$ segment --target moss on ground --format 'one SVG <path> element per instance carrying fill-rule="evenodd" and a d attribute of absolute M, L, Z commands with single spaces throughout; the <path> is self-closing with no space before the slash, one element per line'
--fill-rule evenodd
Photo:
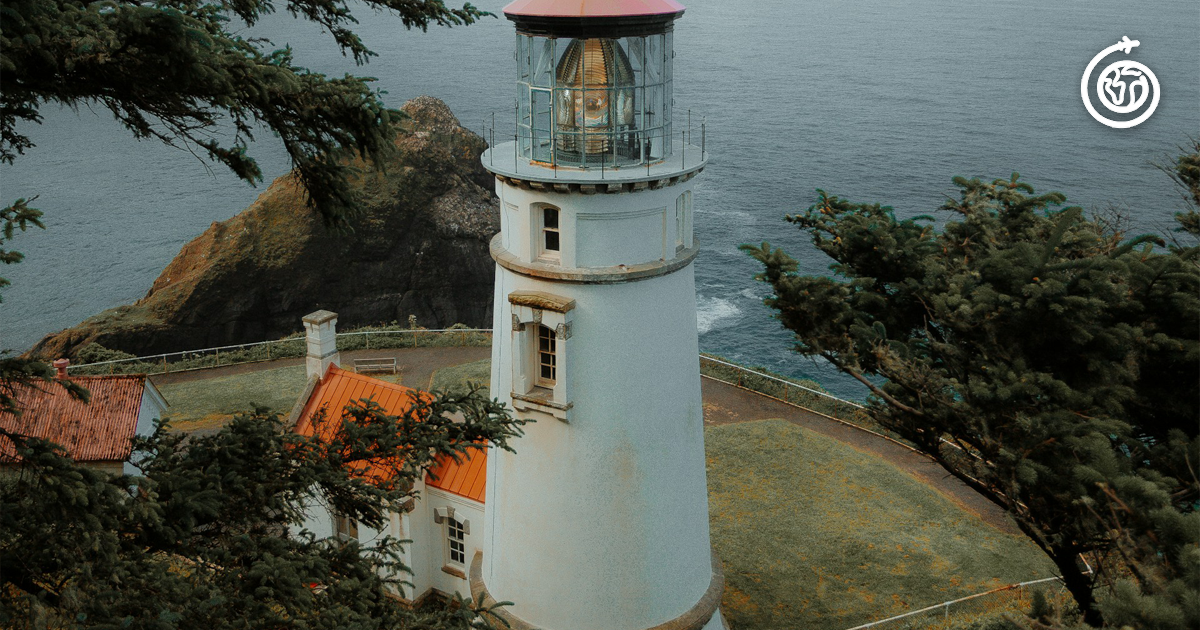
<path fill-rule="evenodd" d="M 963 510 L 931 488 L 883 460 L 781 419 L 707 427 L 706 445 L 712 541 L 725 566 L 727 585 L 722 607 L 732 626 L 744 630 L 804 628 L 838 630 L 1015 582 L 1051 576 L 1054 568 L 1039 550 L 1025 538 L 1003 533 Z"/>
<path fill-rule="evenodd" d="M 249 410 L 251 403 L 266 407 L 285 416 L 292 408 L 307 383 L 305 366 L 301 365 L 163 385 L 158 388 L 170 405 L 167 414 L 176 430 L 190 431 L 219 428 L 236 413 Z"/>

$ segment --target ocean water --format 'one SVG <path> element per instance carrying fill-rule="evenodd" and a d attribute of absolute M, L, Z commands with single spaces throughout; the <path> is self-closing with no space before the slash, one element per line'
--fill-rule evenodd
<path fill-rule="evenodd" d="M 855 200 L 886 203 L 903 216 L 933 212 L 953 190 L 952 175 L 998 178 L 1019 171 L 1038 191 L 1059 190 L 1085 209 L 1123 208 L 1143 231 L 1169 228 L 1180 203 L 1170 181 L 1152 165 L 1177 155 L 1177 147 L 1200 134 L 1200 5 L 1193 1 L 869 0 L 854 2 L 692 0 L 676 28 L 675 119 L 706 123 L 711 164 L 697 181 L 695 229 L 703 250 L 697 261 L 698 322 L 702 349 L 792 375 L 813 378 L 840 395 L 860 398 L 864 391 L 855 381 L 791 352 L 792 337 L 761 303 L 769 289 L 753 281 L 756 265 L 736 245 L 768 241 L 789 251 L 808 273 L 828 273 L 828 262 L 784 217 L 810 206 L 818 188 Z M 6 202 L 36 195 L 48 228 L 19 235 L 10 244 L 27 258 L 0 271 L 13 282 L 0 304 L 0 348 L 23 350 L 47 333 L 68 327 L 104 309 L 137 300 L 181 246 L 212 223 L 234 216 L 261 192 L 182 150 L 133 140 L 104 110 L 45 108 L 43 125 L 23 127 L 37 145 L 13 165 L 0 165 L 0 196 Z M 511 116 L 513 28 L 508 20 L 488 18 L 471 27 L 408 32 L 392 17 L 360 9 L 358 31 L 379 56 L 361 69 L 340 54 L 318 27 L 281 15 L 271 16 L 252 32 L 293 48 L 300 64 L 325 73 L 373 75 L 391 105 L 425 93 L 445 100 L 466 126 L 482 132 L 494 112 Z M 1125 35 L 1142 42 L 1131 56 L 1154 70 L 1163 91 L 1153 117 L 1134 129 L 1114 130 L 1091 119 L 1079 99 L 1079 80 L 1090 58 Z M 282 147 L 266 132 L 253 149 L 269 181 L 289 168 Z M 475 4 L 498 14 L 505 3 L 487 0 Z"/>

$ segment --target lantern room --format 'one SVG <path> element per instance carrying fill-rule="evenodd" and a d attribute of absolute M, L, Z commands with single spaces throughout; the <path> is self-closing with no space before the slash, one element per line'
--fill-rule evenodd
<path fill-rule="evenodd" d="M 517 0 L 504 9 L 505 16 L 516 24 L 517 106 L 517 151 L 520 157 L 537 164 L 584 169 L 658 163 L 670 158 L 675 137 L 672 131 L 672 25 L 685 9 L 673 0 Z"/>

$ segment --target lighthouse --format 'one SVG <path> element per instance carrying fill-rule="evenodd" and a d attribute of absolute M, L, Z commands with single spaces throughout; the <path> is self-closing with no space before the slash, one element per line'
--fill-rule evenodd
<path fill-rule="evenodd" d="M 500 614 L 511 627 L 551 630 L 717 630 L 725 627 L 719 608 L 724 576 L 710 547 L 694 275 L 693 186 L 707 159 L 702 134 L 673 104 L 673 25 L 685 8 L 673 0 L 516 0 L 503 10 L 516 28 L 514 134 L 494 141 L 481 162 L 494 175 L 502 228 L 490 245 L 496 265 L 491 394 L 530 422 L 512 453 L 492 450 L 488 456 L 482 550 L 473 556 L 468 572 L 472 596 L 482 602 L 511 601 Z"/>

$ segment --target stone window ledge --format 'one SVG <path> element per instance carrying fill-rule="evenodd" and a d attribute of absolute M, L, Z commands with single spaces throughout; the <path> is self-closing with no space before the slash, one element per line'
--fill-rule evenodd
<path fill-rule="evenodd" d="M 574 403 L 558 403 L 540 394 L 537 387 L 535 390 L 527 394 L 522 394 L 515 392 L 510 393 L 514 409 L 521 411 L 533 410 L 545 413 L 565 422 L 570 422 Z"/>

